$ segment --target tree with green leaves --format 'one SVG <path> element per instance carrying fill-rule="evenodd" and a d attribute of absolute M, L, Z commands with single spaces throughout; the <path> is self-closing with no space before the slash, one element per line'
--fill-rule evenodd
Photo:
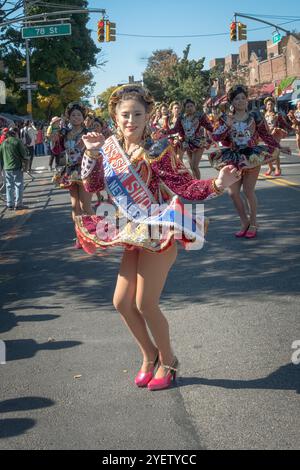
<path fill-rule="evenodd" d="M 72 18 L 72 36 L 40 38 L 29 40 L 31 72 L 31 80 L 44 85 L 39 87 L 38 93 L 33 93 L 33 114 L 41 113 L 40 104 L 43 100 L 48 103 L 56 103 L 57 106 L 44 109 L 47 115 L 65 104 L 65 98 L 63 94 L 58 106 L 57 97 L 61 95 L 62 85 L 64 90 L 65 86 L 60 80 L 58 70 L 67 70 L 77 78 L 81 73 L 85 76 L 85 85 L 79 89 L 80 93 L 79 99 L 93 93 L 90 89 L 93 85 L 92 76 L 89 72 L 91 67 L 96 66 L 102 67 L 105 63 L 99 54 L 101 50 L 95 44 L 91 37 L 90 31 L 87 27 L 88 16 L 84 14 L 74 14 Z M 0 58 L 8 69 L 8 73 L 5 77 L 5 82 L 13 94 L 18 96 L 18 112 L 25 113 L 27 97 L 25 92 L 20 92 L 19 86 L 15 82 L 15 77 L 26 77 L 25 45 L 20 32 L 15 26 L 2 29 L 0 40 Z M 53 3 L 44 1 L 26 0 L 26 11 L 27 15 L 39 14 L 45 12 L 67 9 L 70 9 L 70 0 L 57 0 Z M 89 7 L 87 0 L 72 0 L 72 9 Z M 14 13 L 19 15 L 22 10 Z M 86 81 L 88 77 L 90 82 Z M 58 16 L 62 16 L 61 12 Z"/>
<path fill-rule="evenodd" d="M 144 83 L 154 96 L 157 101 L 163 101 L 170 102 L 174 100 L 182 101 L 187 97 L 192 99 L 200 106 L 207 96 L 209 89 L 209 72 L 203 70 L 205 58 L 194 60 L 189 60 L 190 44 L 186 48 L 183 52 L 183 57 L 180 59 L 171 49 L 159 51 L 155 51 L 149 59 L 147 67 L 144 74 Z"/>
<path fill-rule="evenodd" d="M 146 87 L 150 90 L 154 97 L 156 101 L 165 101 L 165 90 L 168 79 L 173 72 L 173 68 L 178 61 L 178 57 L 175 52 L 171 49 L 166 49 L 162 50 L 155 50 L 149 58 L 147 66 L 143 75 L 143 80 Z"/>
<path fill-rule="evenodd" d="M 108 88 L 98 96 L 99 112 L 98 114 L 105 119 L 109 119 L 108 105 L 110 96 L 114 92 L 117 87 L 118 86 L 112 86 Z"/>

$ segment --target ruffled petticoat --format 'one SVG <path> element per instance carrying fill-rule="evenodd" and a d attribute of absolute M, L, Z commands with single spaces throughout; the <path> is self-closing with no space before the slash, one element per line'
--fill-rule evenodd
<path fill-rule="evenodd" d="M 191 152 L 193 153 L 203 149 L 207 149 L 209 148 L 211 144 L 211 140 L 205 137 L 200 137 L 198 138 L 193 138 L 186 140 L 185 139 L 182 143 L 182 149 L 185 151 Z"/>
<path fill-rule="evenodd" d="M 277 148 L 270 152 L 270 150 L 267 146 L 263 145 L 259 145 L 252 147 L 248 147 L 236 150 L 233 150 L 230 148 L 221 149 L 211 153 L 209 156 L 210 165 L 218 170 L 227 165 L 233 165 L 240 170 L 245 170 L 254 168 L 268 163 L 276 160 L 280 154 L 280 150 Z"/>

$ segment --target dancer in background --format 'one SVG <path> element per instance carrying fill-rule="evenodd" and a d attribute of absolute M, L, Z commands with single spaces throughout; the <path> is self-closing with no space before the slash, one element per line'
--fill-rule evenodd
<path fill-rule="evenodd" d="M 230 187 L 229 193 L 241 220 L 242 229 L 234 234 L 237 237 L 255 238 L 257 234 L 257 226 L 256 222 L 257 210 L 257 202 L 255 192 L 255 188 L 261 165 L 271 162 L 276 161 L 279 155 L 280 151 L 290 152 L 289 148 L 283 147 L 271 136 L 267 126 L 265 120 L 261 114 L 256 112 L 248 112 L 248 90 L 242 85 L 237 85 L 229 90 L 228 95 L 228 101 L 231 105 L 233 110 L 233 114 L 223 114 L 220 119 L 212 135 L 214 141 L 221 141 L 227 148 L 218 150 L 210 154 L 209 158 L 212 166 L 218 170 L 227 165 L 233 165 L 238 169 L 242 171 L 242 178 Z M 242 185 L 250 210 L 250 217 L 248 217 L 245 206 L 240 194 Z M 266 145 L 258 145 L 259 139 L 263 140 Z"/>
<path fill-rule="evenodd" d="M 172 132 L 172 131 L 176 124 L 180 116 L 181 110 L 181 105 L 178 101 L 174 101 L 170 104 L 169 109 L 169 113 L 170 111 L 168 122 L 168 127 L 169 133 Z M 172 140 L 175 150 L 176 153 L 178 157 L 181 161 L 183 160 L 184 152 L 182 146 L 182 139 L 179 133 L 177 134 L 173 134 L 172 136 Z"/>
<path fill-rule="evenodd" d="M 300 100 L 298 100 L 296 104 L 296 109 L 294 110 L 289 111 L 288 115 L 287 115 L 292 125 L 292 127 L 295 131 L 296 135 L 296 140 L 299 153 L 299 157 L 300 155 Z"/>
<path fill-rule="evenodd" d="M 283 116 L 279 113 L 275 113 L 275 99 L 272 97 L 267 97 L 264 102 L 266 109 L 264 116 L 270 132 L 271 134 L 278 143 L 280 143 L 281 139 L 287 136 L 290 129 L 290 126 Z M 281 176 L 280 157 L 279 155 L 274 163 L 275 163 L 275 176 Z M 273 173 L 274 169 L 273 163 L 271 161 L 269 164 L 269 168 L 264 174 L 265 176 L 269 176 Z"/>
<path fill-rule="evenodd" d="M 82 138 L 87 132 L 84 124 L 85 112 L 85 107 L 79 103 L 70 103 L 67 107 L 66 112 L 66 116 L 69 121 L 71 128 L 64 129 L 64 145 L 66 153 L 66 164 L 63 170 L 57 172 L 53 179 L 54 184 L 62 189 L 69 189 L 70 193 L 72 210 L 72 218 L 75 223 L 75 217 L 83 213 L 88 214 L 92 214 L 93 212 L 91 204 L 92 195 L 86 192 L 82 184 L 81 173 L 81 164 L 82 158 L 85 148 Z M 81 245 L 77 239 L 75 243 L 75 248 L 81 248 Z"/>
<path fill-rule="evenodd" d="M 178 133 L 182 140 L 182 147 L 183 151 L 186 151 L 188 156 L 191 170 L 195 179 L 200 179 L 200 174 L 199 165 L 205 148 L 207 148 L 208 142 L 204 135 L 204 127 L 208 132 L 213 132 L 213 127 L 207 116 L 204 112 L 198 112 L 196 109 L 196 105 L 194 101 L 190 99 L 186 99 L 183 105 L 183 113 L 179 117 L 176 124 L 170 132 L 170 135 Z"/>

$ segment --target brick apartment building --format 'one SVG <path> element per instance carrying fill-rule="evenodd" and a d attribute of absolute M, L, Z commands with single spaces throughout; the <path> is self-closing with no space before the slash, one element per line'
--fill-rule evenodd
<path fill-rule="evenodd" d="M 210 61 L 210 69 L 216 66 L 223 67 L 224 72 L 235 72 L 239 74 L 243 73 L 245 81 L 249 88 L 250 96 L 252 100 L 262 100 L 264 96 L 277 93 L 281 96 L 277 100 L 281 102 L 285 101 L 290 102 L 300 99 L 300 33 L 295 37 L 290 35 L 283 37 L 281 41 L 275 45 L 270 41 L 253 41 L 242 44 L 239 49 L 239 54 L 232 54 L 224 58 L 218 58 Z M 231 86 L 230 79 L 226 79 L 224 83 L 218 84 L 218 97 L 214 99 L 214 104 L 218 104 L 225 101 L 225 94 Z M 285 82 L 289 84 L 284 90 Z M 285 80 L 290 77 L 289 81 Z"/>

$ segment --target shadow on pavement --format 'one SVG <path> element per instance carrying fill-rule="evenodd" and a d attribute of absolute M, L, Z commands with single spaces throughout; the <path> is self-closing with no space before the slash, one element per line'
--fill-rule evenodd
<path fill-rule="evenodd" d="M 53 400 L 41 397 L 27 396 L 29 397 L 23 397 L 12 399 L 10 399 L 0 402 L 0 413 L 15 412 L 21 411 L 32 410 L 49 407 L 54 405 L 55 403 Z"/>
<path fill-rule="evenodd" d="M 58 341 L 42 343 L 38 343 L 32 339 L 20 339 L 16 340 L 5 340 L 6 350 L 6 362 L 12 361 L 34 357 L 37 352 L 45 350 L 51 351 L 70 348 L 81 345 L 83 343 L 76 341 Z"/>
<path fill-rule="evenodd" d="M 19 325 L 20 322 L 26 322 L 47 321 L 54 320 L 60 317 L 59 315 L 44 314 L 38 315 L 16 315 L 12 312 L 3 309 L 1 313 L 0 333 L 4 333 L 9 331 L 13 328 Z M 30 308 L 35 308 L 34 306 Z M 58 306 L 54 308 L 59 308 Z M 52 307 L 46 307 L 51 308 Z"/>
<path fill-rule="evenodd" d="M 300 367 L 292 364 L 286 364 L 267 376 L 259 379 L 247 380 L 216 379 L 208 379 L 197 377 L 188 377 L 190 378 L 179 377 L 177 381 L 177 386 L 181 387 L 195 385 L 202 385 L 225 388 L 228 389 L 256 389 L 279 390 L 294 390 L 300 395 Z"/>
<path fill-rule="evenodd" d="M 24 433 L 35 426 L 35 420 L 27 418 L 14 418 L 12 419 L 6 419 L 0 420 L 0 439 L 9 438 L 14 436 L 18 436 Z"/>
<path fill-rule="evenodd" d="M 235 239 L 233 234 L 239 227 L 239 222 L 228 195 L 211 200 L 205 204 L 205 213 L 211 220 L 207 236 L 207 242 L 201 251 L 187 252 L 181 249 L 175 266 L 171 271 L 161 300 L 170 302 L 172 309 L 181 308 L 181 302 L 215 304 L 222 304 L 223 299 L 253 297 L 260 295 L 260 300 L 264 301 L 264 295 L 294 294 L 299 286 L 299 249 L 300 245 L 299 214 L 299 200 L 298 193 L 289 188 L 270 188 L 257 191 L 259 201 L 259 230 L 257 240 Z M 34 211 L 16 238 L 8 244 L 1 256 L 12 261 L 4 263 L 5 274 L 0 285 L 0 295 L 3 299 L 5 307 L 14 310 L 12 303 L 18 300 L 26 307 L 26 302 L 34 305 L 35 299 L 51 297 L 58 292 L 66 299 L 75 299 L 78 310 L 85 308 L 85 304 L 94 305 L 100 309 L 104 306 L 113 309 L 111 300 L 113 295 L 120 259 L 120 252 L 113 250 L 101 256 L 90 256 L 79 250 L 73 250 L 74 227 L 70 215 L 70 208 L 67 202 L 64 206 L 50 207 L 45 210 Z"/>

